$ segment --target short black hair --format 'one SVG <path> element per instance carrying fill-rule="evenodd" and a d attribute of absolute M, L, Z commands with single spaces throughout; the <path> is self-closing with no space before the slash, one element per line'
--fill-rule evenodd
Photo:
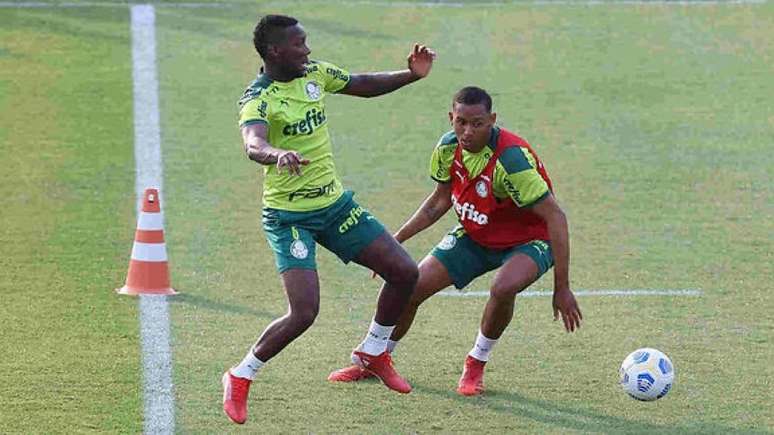
<path fill-rule="evenodd" d="M 283 15 L 266 15 L 259 20 L 253 32 L 253 42 L 256 50 L 261 58 L 265 58 L 269 44 L 280 42 L 282 35 L 281 31 L 288 27 L 298 24 L 298 20 L 292 17 Z"/>
<path fill-rule="evenodd" d="M 454 95 L 453 104 L 458 103 L 468 105 L 483 104 L 487 111 L 487 112 L 491 113 L 492 105 L 492 100 L 489 94 L 484 89 L 474 86 L 468 86 L 461 89 Z"/>

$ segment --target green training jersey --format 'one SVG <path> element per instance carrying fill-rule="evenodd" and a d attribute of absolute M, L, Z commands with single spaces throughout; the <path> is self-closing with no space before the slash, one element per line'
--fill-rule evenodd
<path fill-rule="evenodd" d="M 523 207 L 531 205 L 544 198 L 549 190 L 549 186 L 538 171 L 538 162 L 526 147 L 520 146 L 506 149 L 500 156 L 494 169 L 492 185 L 492 190 L 496 198 L 511 198 L 518 207 Z M 452 181 L 450 170 L 458 143 L 456 135 L 451 131 L 442 136 L 432 153 L 429 170 L 431 176 L 435 181 L 444 183 Z M 475 154 L 462 149 L 462 159 L 471 179 L 476 177 L 483 171 L 490 159 L 496 146 L 496 127 L 490 139 L 490 145 Z"/>
<path fill-rule="evenodd" d="M 327 62 L 314 61 L 309 64 L 305 75 L 288 82 L 273 81 L 262 73 L 248 87 L 239 101 L 239 127 L 261 122 L 268 126 L 268 142 L 275 148 L 296 151 L 311 162 L 301 167 L 302 175 L 291 175 L 285 170 L 279 173 L 275 165 L 264 165 L 263 203 L 265 207 L 293 211 L 311 211 L 329 206 L 343 194 L 343 188 L 335 170 L 324 102 L 326 94 L 339 92 L 348 84 L 350 76 L 348 72 Z"/>

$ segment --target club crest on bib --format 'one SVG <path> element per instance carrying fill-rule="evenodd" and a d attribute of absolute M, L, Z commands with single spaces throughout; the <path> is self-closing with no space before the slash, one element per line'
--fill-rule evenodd
<path fill-rule="evenodd" d="M 318 100 L 321 96 L 321 89 L 319 84 L 314 81 L 308 81 L 305 86 L 305 90 L 308 97 L 313 100 Z"/>
<path fill-rule="evenodd" d="M 305 244 L 302 240 L 295 240 L 290 246 L 290 251 L 291 255 L 297 259 L 302 260 L 308 257 L 308 249 Z"/>
<path fill-rule="evenodd" d="M 439 249 L 444 250 L 449 250 L 453 248 L 456 244 L 456 238 L 453 234 L 448 234 L 440 241 L 438 245 L 437 245 Z"/>
<path fill-rule="evenodd" d="M 482 198 L 486 198 L 488 194 L 488 190 L 486 182 L 482 180 L 481 180 L 476 183 L 475 188 L 476 191 L 478 195 Z"/>

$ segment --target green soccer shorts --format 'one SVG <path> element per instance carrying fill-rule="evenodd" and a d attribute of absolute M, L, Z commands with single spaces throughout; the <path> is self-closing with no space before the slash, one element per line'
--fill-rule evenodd
<path fill-rule="evenodd" d="M 337 201 L 325 208 L 308 212 L 298 212 L 264 208 L 262 219 L 263 228 L 270 245 L 275 254 L 276 267 L 280 273 L 290 269 L 309 269 L 316 270 L 316 244 L 318 243 L 336 255 L 345 263 L 349 262 L 385 231 L 384 226 L 365 209 L 353 200 L 354 193 L 346 190 Z"/>
<path fill-rule="evenodd" d="M 458 289 L 462 289 L 474 279 L 501 266 L 513 256 L 518 253 L 527 255 L 534 261 L 538 268 L 536 280 L 553 266 L 553 257 L 550 244 L 546 241 L 536 240 L 520 245 L 504 249 L 494 249 L 485 247 L 472 240 L 460 225 L 451 231 L 429 252 L 445 266 L 454 285 Z"/>

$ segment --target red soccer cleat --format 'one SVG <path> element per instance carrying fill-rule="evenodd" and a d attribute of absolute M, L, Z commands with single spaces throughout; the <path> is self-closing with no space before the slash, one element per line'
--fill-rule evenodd
<path fill-rule="evenodd" d="M 328 380 L 332 382 L 355 382 L 374 377 L 376 376 L 358 365 L 353 365 L 334 371 L 328 376 Z"/>
<path fill-rule="evenodd" d="M 397 373 L 393 366 L 390 353 L 386 351 L 377 356 L 372 355 L 356 350 L 352 354 L 352 361 L 356 364 L 380 379 L 384 385 L 393 390 L 402 393 L 408 393 L 412 390 L 410 384 Z"/>
<path fill-rule="evenodd" d="M 462 395 L 469 396 L 478 395 L 484 392 L 484 388 L 483 381 L 484 369 L 486 362 L 478 360 L 472 356 L 468 355 L 465 361 L 463 372 L 458 384 L 457 392 Z"/>
<path fill-rule="evenodd" d="M 252 381 L 248 379 L 234 376 L 230 370 L 225 372 L 222 378 L 222 382 L 224 391 L 223 398 L 223 409 L 227 416 L 234 422 L 238 424 L 244 424 L 247 418 L 247 400 L 250 386 Z"/>

